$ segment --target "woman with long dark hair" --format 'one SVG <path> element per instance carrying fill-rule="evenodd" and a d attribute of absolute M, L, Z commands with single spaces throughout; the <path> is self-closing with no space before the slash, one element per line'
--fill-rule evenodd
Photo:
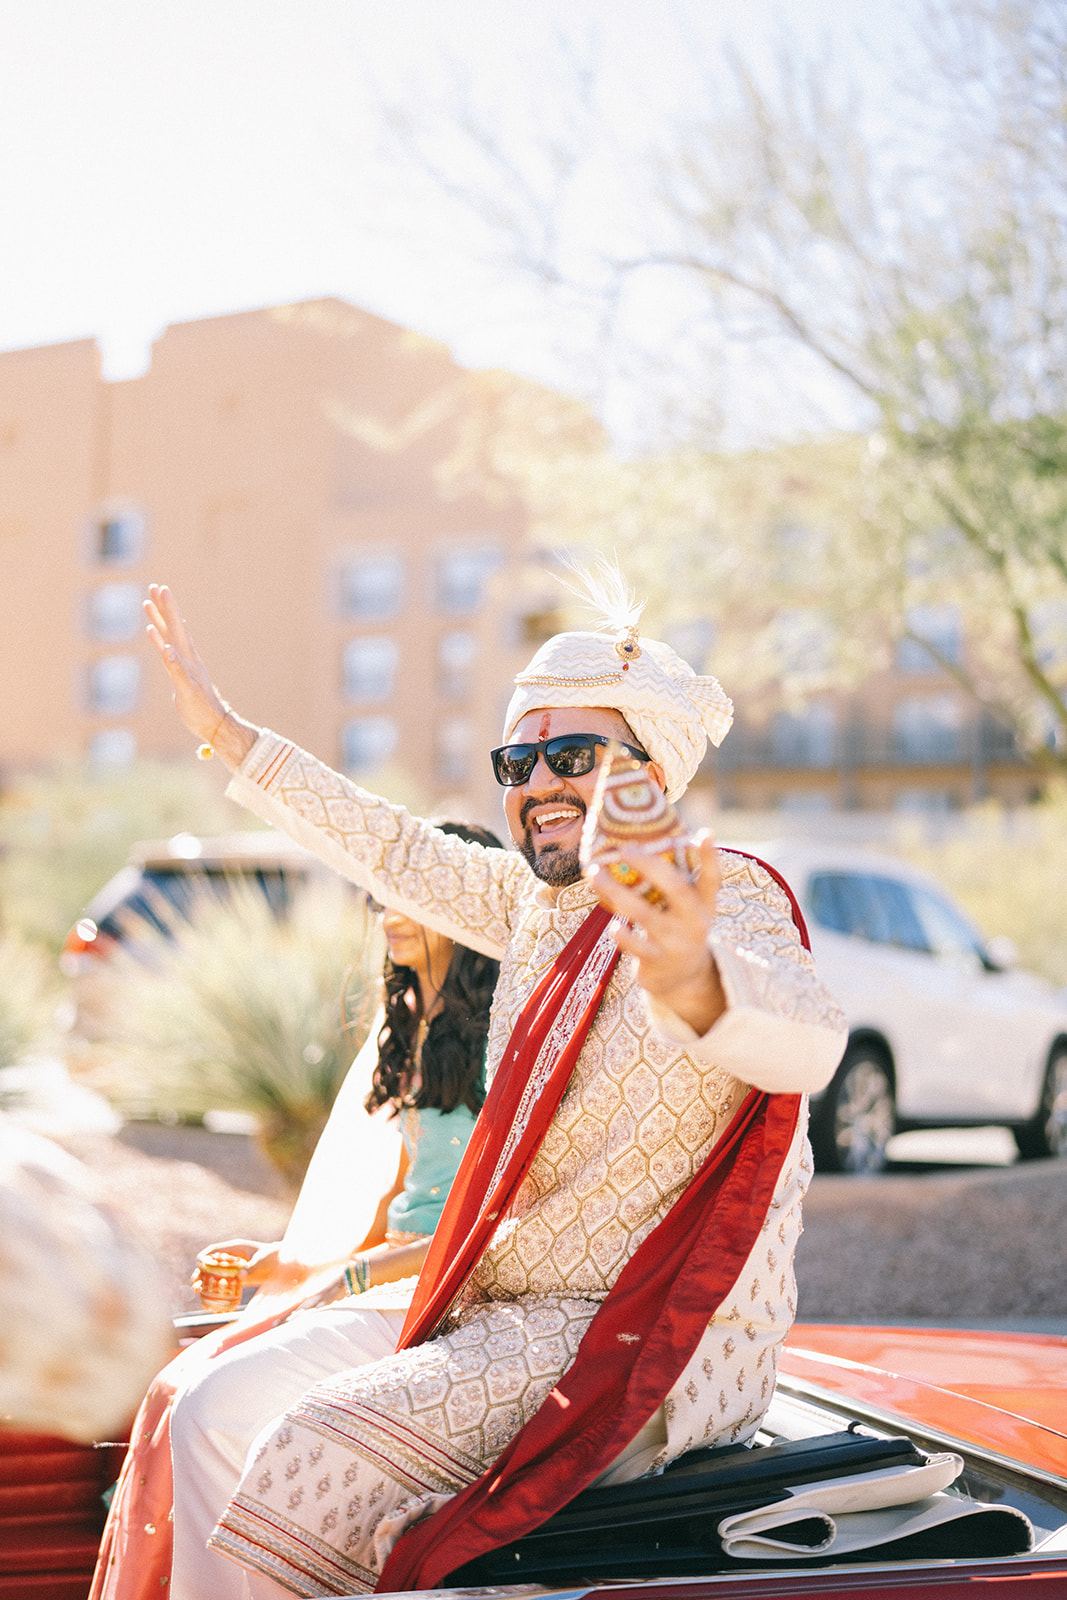
<path fill-rule="evenodd" d="M 315 1382 L 391 1352 L 402 1327 L 411 1292 L 484 1097 L 486 1035 L 498 963 L 388 908 L 381 913 L 388 950 L 384 971 L 384 1015 L 350 1070 L 316 1149 L 281 1245 L 234 1239 L 210 1248 L 243 1258 L 245 1283 L 260 1285 L 258 1294 L 233 1326 L 189 1349 L 157 1377 L 134 1423 L 132 1447 L 114 1496 L 91 1600 L 133 1600 L 164 1585 L 180 1596 L 207 1592 L 187 1575 L 208 1562 L 213 1600 L 246 1595 L 243 1570 L 204 1549 L 216 1515 L 236 1485 L 248 1446 L 262 1426 Z M 184 1451 L 195 1436 L 204 1458 L 191 1496 L 174 1517 L 170 1438 Z M 484 828 L 444 823 L 443 830 L 497 849 L 500 841 Z M 380 1334 L 380 1349 L 367 1339 L 368 1326 Z"/>
<path fill-rule="evenodd" d="M 388 949 L 384 972 L 384 1020 L 377 1036 L 377 1060 L 365 1106 L 370 1113 L 388 1105 L 399 1119 L 403 1143 L 395 1184 L 382 1197 L 373 1226 L 346 1271 L 350 1289 L 393 1281 L 418 1271 L 485 1095 L 484 1061 L 490 1006 L 500 964 L 496 960 L 461 945 L 388 907 L 381 918 Z M 499 849 L 500 841 L 488 829 L 446 822 L 441 831 Z"/>
<path fill-rule="evenodd" d="M 368 1113 L 390 1107 L 389 1118 L 398 1118 L 401 1145 L 395 1179 L 380 1197 L 372 1224 L 341 1270 L 304 1301 L 304 1308 L 327 1305 L 345 1296 L 415 1275 L 420 1268 L 484 1098 L 484 1063 L 490 1008 L 499 967 L 498 961 L 459 944 L 392 908 L 380 908 L 387 949 L 383 975 L 383 1020 L 353 1068 L 353 1083 L 344 1087 L 307 1176 L 293 1216 L 311 1204 L 322 1210 L 326 1186 L 318 1180 L 324 1157 L 336 1169 L 337 1124 L 349 1140 L 352 1091 L 359 1086 L 359 1065 L 376 1048 L 371 1085 L 363 1103 Z M 246 1258 L 245 1284 L 268 1284 L 277 1272 L 278 1246 L 233 1239 L 209 1248 Z M 493 848 L 502 848 L 495 834 L 476 825 L 441 823 L 441 831 Z M 328 1202 L 335 1212 L 338 1200 L 335 1174 Z M 366 1171 L 351 1174 L 366 1181 Z"/>

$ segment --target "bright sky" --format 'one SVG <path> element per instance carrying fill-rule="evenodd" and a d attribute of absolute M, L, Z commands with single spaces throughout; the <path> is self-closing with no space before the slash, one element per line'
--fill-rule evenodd
<path fill-rule="evenodd" d="M 559 327 L 528 288 L 486 262 L 487 236 L 463 211 L 448 207 L 385 153 L 381 107 L 393 104 L 415 115 L 460 74 L 477 103 L 506 122 L 532 102 L 551 124 L 552 53 L 562 36 L 584 50 L 595 36 L 604 101 L 638 146 L 682 106 L 699 104 L 699 61 L 714 62 L 727 31 L 749 59 L 765 60 L 769 32 L 784 19 L 810 44 L 826 43 L 869 74 L 864 41 L 884 49 L 887 26 L 903 27 L 901 9 L 862 0 L 684 0 L 418 0 L 28 0 L 0 0 L 0 209 L 5 235 L 0 267 L 0 349 L 96 336 L 110 377 L 141 369 L 149 340 L 170 322 L 321 295 L 338 295 L 445 341 L 465 363 L 510 368 L 576 392 L 586 387 L 588 329 Z"/>

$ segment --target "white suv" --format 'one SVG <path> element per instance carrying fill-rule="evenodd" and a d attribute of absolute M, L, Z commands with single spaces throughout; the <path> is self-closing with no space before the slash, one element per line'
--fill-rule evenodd
<path fill-rule="evenodd" d="M 1008 940 L 987 941 L 934 879 L 891 856 L 830 845 L 787 841 L 745 847 L 777 868 L 793 888 L 806 918 L 821 978 L 844 1006 L 851 1034 L 841 1063 L 828 1089 L 811 1100 L 811 1141 L 821 1170 L 869 1173 L 885 1167 L 887 1142 L 895 1132 L 918 1127 L 1002 1125 L 1011 1128 L 1022 1157 L 1067 1155 L 1067 1005 L 1043 979 L 1012 967 Z"/>

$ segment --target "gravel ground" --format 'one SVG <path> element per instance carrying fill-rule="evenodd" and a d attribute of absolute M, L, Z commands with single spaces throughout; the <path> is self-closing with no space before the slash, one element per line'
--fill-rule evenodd
<path fill-rule="evenodd" d="M 148 1124 L 129 1124 L 115 1138 L 96 1133 L 66 1134 L 59 1142 L 94 1171 L 107 1198 L 122 1215 L 130 1231 L 153 1251 L 171 1288 L 173 1314 L 200 1310 L 200 1301 L 188 1284 L 197 1252 L 207 1244 L 238 1236 L 269 1241 L 280 1239 L 291 1209 L 270 1169 L 248 1137 L 189 1128 L 169 1128 Z"/>
<path fill-rule="evenodd" d="M 809 1193 L 797 1263 L 800 1318 L 811 1321 L 988 1323 L 1067 1322 L 1067 1162 L 1037 1162 L 1006 1167 L 896 1172 L 872 1180 L 817 1175 Z M 154 1249 L 172 1285 L 174 1311 L 197 1309 L 187 1281 L 196 1252 L 207 1242 L 238 1235 L 266 1239 L 279 1238 L 290 1208 L 252 1142 L 242 1136 L 134 1124 L 114 1138 L 99 1134 L 69 1135 L 62 1143 L 96 1170 L 111 1199 L 125 1214 L 132 1229 Z"/>
<path fill-rule="evenodd" d="M 805 1231 L 796 1254 L 800 1317 L 812 1321 L 874 1322 L 931 1321 L 967 1323 L 1059 1320 L 1067 1328 L 1067 1163 L 1049 1161 L 994 1168 L 973 1168 L 917 1174 L 893 1172 L 873 1180 L 824 1175 L 815 1177 L 805 1207 Z"/>

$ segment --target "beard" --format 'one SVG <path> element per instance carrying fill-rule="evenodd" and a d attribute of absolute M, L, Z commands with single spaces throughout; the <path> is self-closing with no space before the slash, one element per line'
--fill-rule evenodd
<path fill-rule="evenodd" d="M 539 854 L 535 850 L 530 830 L 527 829 L 519 848 L 534 874 L 542 881 L 553 887 L 561 887 L 577 882 L 581 876 L 578 849 L 564 850 L 556 846 L 549 846 Z"/>
<path fill-rule="evenodd" d="M 539 852 L 534 845 L 534 827 L 528 820 L 529 812 L 538 801 L 531 799 L 524 805 L 520 819 L 523 826 L 523 833 L 518 848 L 535 876 L 552 887 L 562 887 L 578 882 L 582 877 L 578 847 L 567 849 L 549 842 Z M 584 815 L 587 808 L 578 797 L 567 794 L 564 798 Z"/>

